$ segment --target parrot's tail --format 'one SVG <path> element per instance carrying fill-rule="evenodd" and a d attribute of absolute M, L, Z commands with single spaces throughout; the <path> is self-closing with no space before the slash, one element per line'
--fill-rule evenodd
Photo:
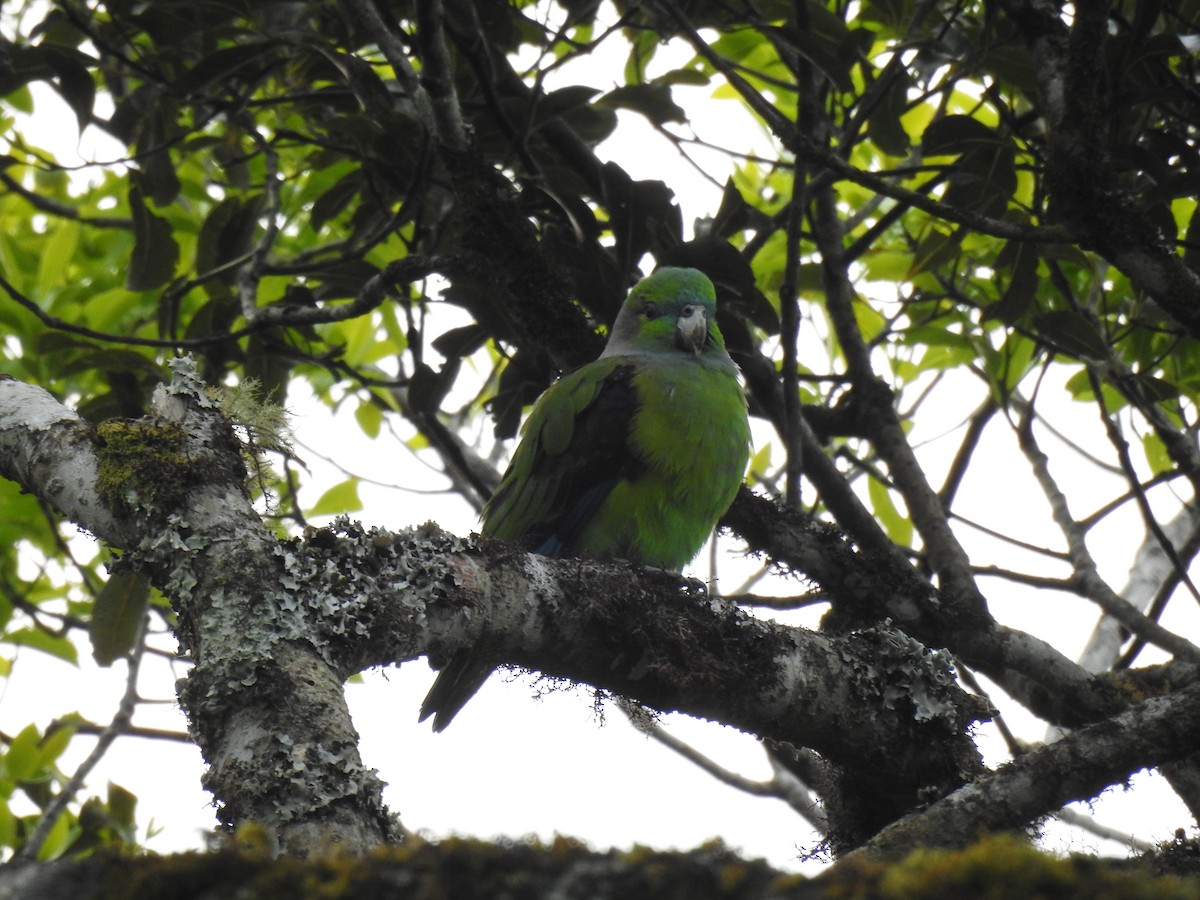
<path fill-rule="evenodd" d="M 471 648 L 456 653 L 440 671 L 431 688 L 422 703 L 420 710 L 419 721 L 423 721 L 433 715 L 433 732 L 440 732 L 448 726 L 454 717 L 476 693 L 493 671 L 494 665 Z"/>

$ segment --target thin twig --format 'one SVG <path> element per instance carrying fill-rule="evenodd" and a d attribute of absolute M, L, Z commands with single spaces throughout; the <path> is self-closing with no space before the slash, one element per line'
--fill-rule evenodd
<path fill-rule="evenodd" d="M 778 777 L 763 781 L 753 780 L 723 767 L 685 742 L 672 735 L 655 722 L 642 707 L 624 700 L 618 700 L 618 706 L 637 730 L 696 765 L 722 783 L 753 796 L 770 797 L 783 800 L 813 826 L 823 831 L 827 825 L 823 810 L 803 791 L 799 792 L 803 799 L 797 798 L 797 791 L 783 790 Z"/>
<path fill-rule="evenodd" d="M 1051 508 L 1052 517 L 1065 537 L 1075 579 L 1079 582 L 1081 594 L 1142 638 L 1184 660 L 1200 663 L 1200 648 L 1149 619 L 1119 595 L 1100 577 L 1096 563 L 1087 547 L 1083 532 L 1071 515 L 1067 499 L 1049 471 L 1049 460 L 1038 444 L 1032 428 L 1032 417 L 1027 407 L 1017 428 L 1018 443 L 1031 467 L 1032 472 Z"/>
<path fill-rule="evenodd" d="M 1052 814 L 1053 818 L 1101 838 L 1117 842 L 1142 853 L 1150 852 L 1156 849 L 1156 844 L 1137 838 L 1132 835 L 1104 825 L 1091 816 L 1085 815 L 1068 807 L 1064 807 Z"/>
<path fill-rule="evenodd" d="M 128 668 L 125 690 L 111 723 L 99 734 L 96 745 L 56 796 L 48 803 L 37 824 L 13 858 L 14 862 L 31 862 L 37 859 L 40 849 L 56 823 L 92 771 L 116 739 L 128 731 L 138 700 L 137 683 L 140 664 L 144 648 L 145 616 L 134 649 L 128 658 Z"/>

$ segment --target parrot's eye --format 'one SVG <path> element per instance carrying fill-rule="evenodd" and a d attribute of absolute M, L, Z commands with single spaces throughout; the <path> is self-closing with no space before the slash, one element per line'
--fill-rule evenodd
<path fill-rule="evenodd" d="M 643 309 L 643 315 L 649 320 L 657 319 L 661 314 L 660 310 L 657 304 L 652 302 L 647 302 Z"/>

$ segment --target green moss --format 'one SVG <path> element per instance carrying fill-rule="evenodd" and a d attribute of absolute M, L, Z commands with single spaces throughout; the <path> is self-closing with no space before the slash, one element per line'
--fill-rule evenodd
<path fill-rule="evenodd" d="M 196 467 L 185 452 L 186 433 L 175 423 L 147 420 L 109 420 L 99 425 L 97 430 L 102 442 L 99 453 L 98 491 L 103 502 L 111 509 L 124 512 L 140 509 L 163 510 L 173 508 L 195 483 Z"/>
<path fill-rule="evenodd" d="M 165 513 L 177 508 L 188 492 L 200 484 L 224 477 L 224 473 L 218 470 L 220 454 L 202 452 L 197 454 L 190 438 L 181 426 L 173 422 L 149 418 L 137 420 L 110 419 L 96 427 L 100 439 L 97 488 L 102 501 L 111 509 L 122 514 L 136 512 Z"/>
<path fill-rule="evenodd" d="M 90 889 L 74 896 L 150 900 L 188 900 L 235 896 L 244 900 L 285 897 L 300 900 L 451 898 L 458 900 L 504 897 L 516 900 L 555 897 L 734 900 L 768 898 L 804 900 L 1051 900 L 1191 900 L 1200 895 L 1200 881 L 1158 877 L 1134 863 L 1079 856 L 1062 858 L 1043 853 L 1015 836 L 989 837 L 961 851 L 919 851 L 895 864 L 850 859 L 816 878 L 779 874 L 761 861 L 742 859 L 717 841 L 688 852 L 664 852 L 638 846 L 628 851 L 595 852 L 575 840 L 491 842 L 458 838 L 431 843 L 415 838 L 361 858 L 336 854 L 315 860 L 271 859 L 269 835 L 252 827 L 239 829 L 228 848 L 216 853 L 190 853 L 158 858 L 101 854 L 73 863 L 76 879 Z"/>
<path fill-rule="evenodd" d="M 1014 897 L 1029 900 L 1191 900 L 1200 895 L 1200 884 L 1170 877 L 1162 878 L 1120 862 L 1087 856 L 1058 857 L 1041 851 L 1016 835 L 991 835 L 962 850 L 918 850 L 900 862 L 891 864 L 852 862 L 816 880 L 829 888 L 822 896 L 861 900 L 1009 900 Z"/>

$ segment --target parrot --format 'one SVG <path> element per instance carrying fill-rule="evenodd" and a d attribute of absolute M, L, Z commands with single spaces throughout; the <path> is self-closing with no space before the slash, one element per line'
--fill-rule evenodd
<path fill-rule="evenodd" d="M 520 544 L 528 552 L 553 557 L 583 556 L 632 561 L 677 572 L 696 555 L 741 486 L 750 451 L 750 435 L 745 395 L 715 319 L 716 295 L 712 282 L 696 268 L 660 268 L 634 286 L 611 327 L 605 348 L 599 358 L 561 377 L 539 397 L 521 429 L 520 441 L 495 493 L 482 509 L 480 534 Z M 441 732 L 488 678 L 497 663 L 475 647 L 455 653 L 439 673 L 420 709 L 421 722 L 433 715 L 433 731 Z"/>

